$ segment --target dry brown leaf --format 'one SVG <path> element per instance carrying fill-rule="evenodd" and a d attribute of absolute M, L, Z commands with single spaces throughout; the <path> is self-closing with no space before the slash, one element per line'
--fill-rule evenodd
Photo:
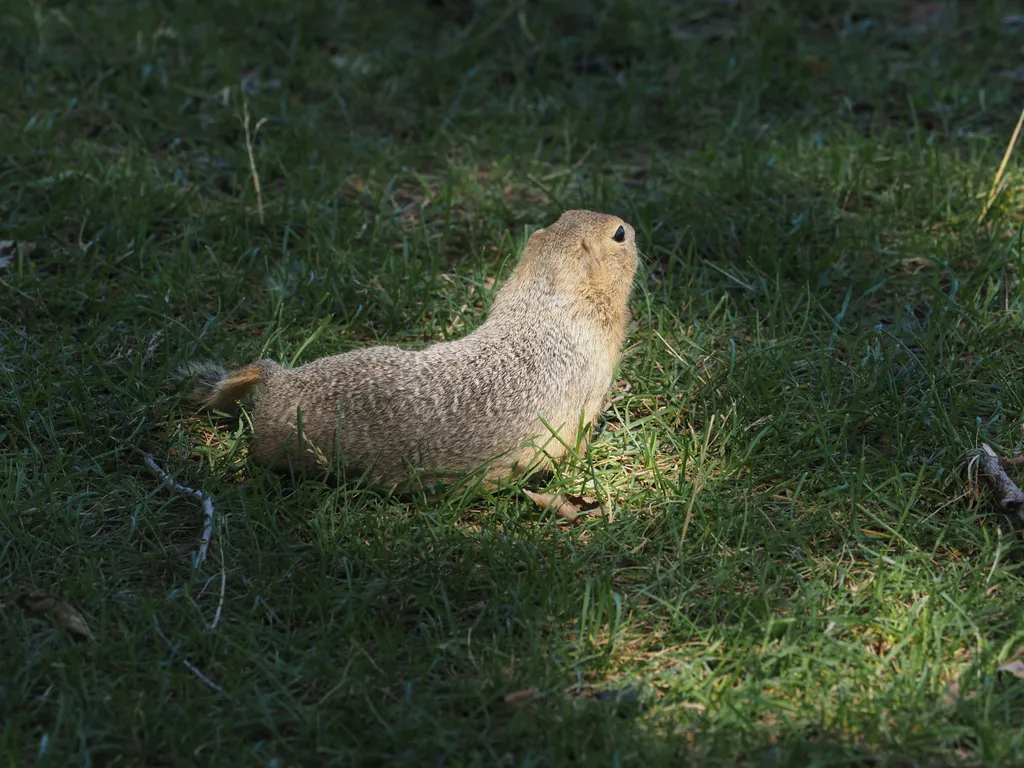
<path fill-rule="evenodd" d="M 934 267 L 934 262 L 928 259 L 921 257 L 904 258 L 901 262 L 902 267 L 911 274 L 917 274 L 923 270 Z"/>
<path fill-rule="evenodd" d="M 535 687 L 517 691 L 507 694 L 504 698 L 504 704 L 510 708 L 516 708 L 527 702 L 539 694 L 539 689 Z"/>
<path fill-rule="evenodd" d="M 591 497 L 557 494 L 537 493 L 524 489 L 523 492 L 541 509 L 553 509 L 559 517 L 570 520 L 583 515 L 593 515 L 600 514 L 600 509 L 598 499 Z"/>
<path fill-rule="evenodd" d="M 998 672 L 1007 672 L 1020 679 L 1024 679 L 1024 660 L 1016 659 L 1015 660 L 1005 663 L 996 668 Z"/>
<path fill-rule="evenodd" d="M 67 603 L 56 598 L 43 591 L 36 590 L 18 596 L 15 601 L 21 608 L 31 613 L 49 615 L 57 625 L 74 635 L 82 639 L 92 639 L 92 633 L 84 619 L 79 612 Z"/>

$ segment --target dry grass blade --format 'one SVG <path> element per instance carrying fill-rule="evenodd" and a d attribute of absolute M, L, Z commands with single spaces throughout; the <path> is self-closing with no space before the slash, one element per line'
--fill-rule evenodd
<path fill-rule="evenodd" d="M 251 120 L 247 98 L 244 87 L 239 89 L 242 97 L 243 113 L 243 125 L 248 163 L 257 200 L 257 213 L 261 226 L 265 221 L 261 182 L 254 155 L 254 141 L 262 125 L 266 122 L 265 118 L 258 121 L 254 127 L 250 127 Z"/>
<path fill-rule="evenodd" d="M 1010 140 L 1005 151 L 1002 161 L 995 175 L 984 207 L 976 223 L 981 224 L 988 212 L 996 196 L 998 187 L 1013 150 L 1015 146 L 1024 121 L 1024 109 L 1023 107 L 1021 113 Z"/>
<path fill-rule="evenodd" d="M 700 464 L 696 471 L 696 475 L 689 501 L 680 536 L 679 545 L 681 547 L 685 541 L 688 530 L 693 517 L 693 510 L 696 499 L 703 486 L 704 476 L 702 468 L 707 456 L 711 438 L 712 431 L 715 420 L 715 415 L 713 414 L 708 423 L 700 456 Z"/>

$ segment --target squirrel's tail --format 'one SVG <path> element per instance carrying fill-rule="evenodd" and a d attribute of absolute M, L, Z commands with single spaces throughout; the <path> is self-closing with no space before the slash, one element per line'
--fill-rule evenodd
<path fill-rule="evenodd" d="M 191 363 L 186 365 L 184 373 L 194 379 L 193 395 L 202 408 L 226 410 L 230 408 L 259 385 L 282 372 L 281 366 L 270 360 L 260 360 L 230 373 L 222 366 L 212 363 Z"/>

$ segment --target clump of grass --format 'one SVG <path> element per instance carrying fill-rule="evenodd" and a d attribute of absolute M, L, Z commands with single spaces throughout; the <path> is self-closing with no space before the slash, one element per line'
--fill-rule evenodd
<path fill-rule="evenodd" d="M 1020 762 L 1021 684 L 995 672 L 1024 645 L 1019 533 L 959 473 L 965 449 L 983 441 L 1010 456 L 1021 449 L 1019 234 L 1015 167 L 1003 158 L 1004 191 L 978 226 L 979 202 L 1018 107 L 1014 81 L 996 77 L 1022 44 L 1003 2 L 991 2 L 938 26 L 908 21 L 903 5 L 869 1 L 848 12 L 831 4 L 549 3 L 523 14 L 499 5 L 321 6 L 256 2 L 243 17 L 218 5 L 9 7 L 0 26 L 0 209 L 4 239 L 36 244 L 0 265 L 0 751 L 8 763 L 76 761 L 477 764 Z M 380 341 L 417 344 L 458 335 L 480 322 L 526 233 L 572 205 L 614 211 L 635 224 L 646 256 L 620 388 L 589 454 L 559 470 L 543 489 L 613 499 L 615 513 L 561 526 L 516 492 L 395 498 L 357 482 L 288 481 L 246 463 L 247 421 L 194 415 L 170 380 L 185 360 L 302 359 Z M 205 564 L 191 567 L 205 524 L 200 506 L 160 485 L 141 455 L 152 453 L 181 485 L 212 494 L 217 522 Z M 38 588 L 79 612 L 93 638 L 79 643 L 45 615 L 23 611 L 12 597 Z"/>

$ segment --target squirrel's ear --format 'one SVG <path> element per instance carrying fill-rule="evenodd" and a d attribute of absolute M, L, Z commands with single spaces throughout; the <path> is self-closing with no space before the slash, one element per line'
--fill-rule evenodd
<path fill-rule="evenodd" d="M 530 234 L 524 246 L 524 251 L 528 250 L 532 253 L 543 249 L 543 242 L 545 234 L 545 229 L 541 228 Z"/>

